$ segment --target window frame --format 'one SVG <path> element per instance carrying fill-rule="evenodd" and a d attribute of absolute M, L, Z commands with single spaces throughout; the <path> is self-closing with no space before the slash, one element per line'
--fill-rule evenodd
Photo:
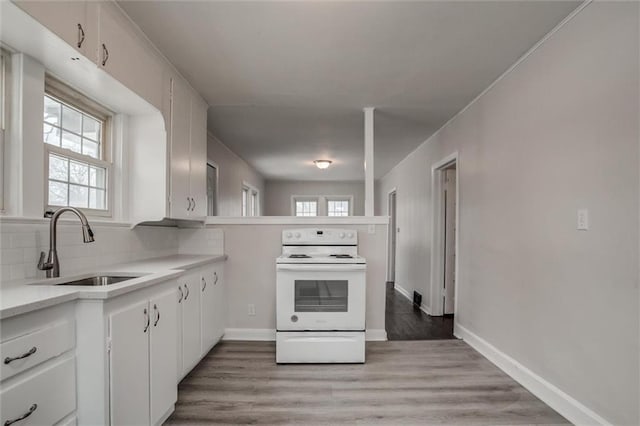
<path fill-rule="evenodd" d="M 321 216 L 320 213 L 320 197 L 311 195 L 312 196 L 304 195 L 293 195 L 291 198 L 292 201 L 291 206 L 292 212 L 292 216 L 297 217 L 317 217 Z M 312 201 L 316 203 L 316 212 L 315 216 L 302 216 L 297 214 L 297 202 L 309 202 Z"/>
<path fill-rule="evenodd" d="M 260 216 L 260 198 L 259 191 L 256 187 L 246 182 L 242 182 L 241 199 L 241 217 L 255 217 Z"/>
<path fill-rule="evenodd" d="M 112 129 L 114 113 L 70 87 L 47 74 L 45 78 L 45 89 L 43 99 L 47 96 L 82 113 L 102 122 L 102 132 L 100 144 L 101 158 L 99 159 L 64 148 L 49 144 L 41 140 L 44 150 L 44 198 L 43 202 L 45 211 L 58 209 L 65 206 L 53 205 L 49 204 L 49 159 L 52 154 L 105 169 L 106 173 L 105 184 L 105 201 L 107 205 L 107 210 L 81 207 L 77 208 L 90 217 L 113 218 L 114 189 L 113 156 Z"/>
<path fill-rule="evenodd" d="M 348 217 L 353 216 L 353 195 L 349 196 L 325 196 L 324 199 L 325 209 L 327 217 Z M 329 201 L 344 201 L 348 202 L 348 212 L 347 216 L 331 216 L 329 213 Z"/>
<path fill-rule="evenodd" d="M 10 118 L 10 113 L 11 107 L 10 103 L 11 91 L 11 53 L 0 47 L 0 213 L 4 213 L 5 209 L 5 195 L 4 186 L 5 182 L 4 178 L 5 174 L 5 148 L 7 137 L 7 129 Z"/>

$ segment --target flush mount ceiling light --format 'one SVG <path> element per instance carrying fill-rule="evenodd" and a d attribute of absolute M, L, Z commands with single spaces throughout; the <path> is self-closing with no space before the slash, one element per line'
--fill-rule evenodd
<path fill-rule="evenodd" d="M 316 166 L 320 169 L 327 169 L 332 163 L 332 161 L 328 160 L 315 160 L 314 162 Z"/>

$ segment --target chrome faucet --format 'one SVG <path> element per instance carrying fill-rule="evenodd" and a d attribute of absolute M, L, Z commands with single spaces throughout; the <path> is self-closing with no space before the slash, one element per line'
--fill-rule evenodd
<path fill-rule="evenodd" d="M 46 262 L 44 261 L 45 257 L 45 253 L 41 252 L 40 258 L 37 266 L 39 270 L 45 270 L 47 278 L 59 277 L 60 273 L 59 262 L 57 254 L 57 222 L 60 215 L 68 211 L 77 215 L 81 222 L 82 226 L 83 239 L 84 243 L 89 243 L 94 241 L 94 234 L 84 214 L 78 209 L 71 207 L 63 207 L 53 212 L 48 211 L 44 217 L 51 217 L 50 226 L 50 246 Z"/>

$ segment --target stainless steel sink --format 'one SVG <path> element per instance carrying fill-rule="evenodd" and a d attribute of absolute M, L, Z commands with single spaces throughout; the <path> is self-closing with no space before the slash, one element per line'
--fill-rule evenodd
<path fill-rule="evenodd" d="M 104 286 L 119 283 L 128 280 L 139 278 L 139 276 L 119 276 L 99 275 L 84 278 L 66 282 L 62 282 L 55 285 L 62 285 L 85 286 Z"/>

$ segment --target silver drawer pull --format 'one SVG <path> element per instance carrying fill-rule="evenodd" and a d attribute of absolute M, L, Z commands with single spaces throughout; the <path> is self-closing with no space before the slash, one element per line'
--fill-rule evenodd
<path fill-rule="evenodd" d="M 4 422 L 4 426 L 9 426 L 15 423 L 25 419 L 35 412 L 38 407 L 38 405 L 34 403 L 29 409 L 26 413 L 19 417 L 11 420 L 8 420 Z"/>
<path fill-rule="evenodd" d="M 27 352 L 19 356 L 13 357 L 6 357 L 4 360 L 4 364 L 8 364 L 14 361 L 26 358 L 32 355 L 37 352 L 37 347 L 34 346 Z"/>

